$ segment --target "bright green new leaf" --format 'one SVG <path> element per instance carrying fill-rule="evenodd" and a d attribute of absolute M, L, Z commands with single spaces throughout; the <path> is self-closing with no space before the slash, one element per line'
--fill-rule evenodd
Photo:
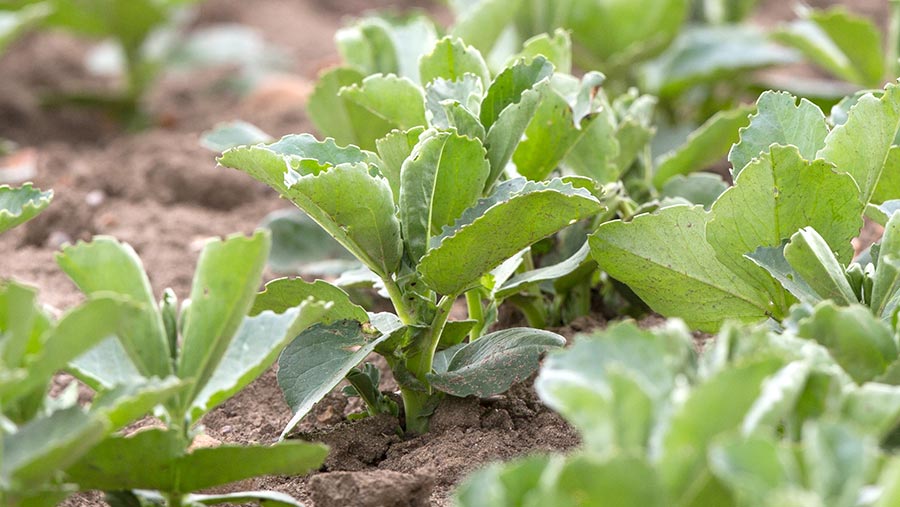
<path fill-rule="evenodd" d="M 456 111 L 452 106 L 457 105 L 471 116 L 476 116 L 480 110 L 481 101 L 484 93 L 482 82 L 473 74 L 467 74 L 454 82 L 443 78 L 437 78 L 425 86 L 425 100 L 428 119 L 431 126 L 444 130 L 451 128 L 459 119 L 460 111 Z M 484 136 L 482 132 L 478 130 L 479 135 L 468 137 L 477 137 L 481 140 Z M 468 135 L 467 131 L 459 133 L 463 135 Z M 471 130 L 467 128 L 463 130 Z"/>
<path fill-rule="evenodd" d="M 514 383 L 524 380 L 538 367 L 541 355 L 549 349 L 564 346 L 566 342 L 564 338 L 555 333 L 529 328 L 511 328 L 488 334 L 471 343 L 465 344 L 455 353 L 447 366 L 447 370 L 427 375 L 429 381 L 433 387 L 458 397 L 473 395 L 483 398 L 504 392 Z"/>
<path fill-rule="evenodd" d="M 411 80 L 391 75 L 376 74 L 365 77 L 359 84 L 354 84 L 344 88 L 339 93 L 339 97 L 347 99 L 366 109 L 389 124 L 392 128 L 407 129 L 426 124 L 424 96 L 421 89 Z"/>
<path fill-rule="evenodd" d="M 53 196 L 53 190 L 43 192 L 33 187 L 29 182 L 20 187 L 14 188 L 7 185 L 0 185 L 0 234 L 33 218 L 49 206 Z"/>
<path fill-rule="evenodd" d="M 223 241 L 214 241 L 207 244 L 200 255 L 192 287 L 190 311 L 183 322 L 182 344 L 177 366 L 178 377 L 195 380 L 187 399 L 188 404 L 202 390 L 219 365 L 243 320 L 251 308 L 269 251 L 270 241 L 267 232 L 259 231 L 251 237 L 240 235 L 233 236 Z"/>
<path fill-rule="evenodd" d="M 324 445 L 297 441 L 281 442 L 272 446 L 239 446 L 225 445 L 185 451 L 187 444 L 177 432 L 154 429 L 149 429 L 128 437 L 113 437 L 104 441 L 68 470 L 68 477 L 85 488 L 107 490 L 146 489 L 177 493 L 187 493 L 262 475 L 301 475 L 319 467 L 328 453 Z"/>
<path fill-rule="evenodd" d="M 145 377 L 163 377 L 173 373 L 172 357 L 164 327 L 151 286 L 140 259 L 133 248 L 110 237 L 98 236 L 89 243 L 79 243 L 65 247 L 56 257 L 58 265 L 86 295 L 94 295 L 110 292 L 130 299 L 143 306 L 140 316 L 122 329 L 118 337 L 121 345 L 136 368 Z"/>
<path fill-rule="evenodd" d="M 369 317 L 365 310 L 351 301 L 348 294 L 342 289 L 322 280 L 307 282 L 300 278 L 281 278 L 266 283 L 264 290 L 257 295 L 249 315 L 256 316 L 266 311 L 271 311 L 277 314 L 281 314 L 292 308 L 298 307 L 310 298 L 328 304 L 327 315 L 330 320 L 355 320 L 362 323 L 369 322 Z"/>
<path fill-rule="evenodd" d="M 221 165 L 241 170 L 258 180 L 267 184 L 289 199 L 332 235 L 340 243 L 371 269 L 383 277 L 397 269 L 400 261 L 402 247 L 399 222 L 395 214 L 394 198 L 387 180 L 370 174 L 366 164 L 343 164 L 333 167 L 324 167 L 309 159 L 302 161 L 282 155 L 265 146 L 235 148 L 226 152 L 218 159 Z M 303 162 L 312 162 L 316 165 L 310 170 Z"/>
<path fill-rule="evenodd" d="M 307 113 L 322 135 L 334 138 L 340 144 L 353 144 L 369 150 L 375 149 L 375 141 L 393 129 L 390 123 L 345 97 L 339 96 L 339 92 L 345 87 L 361 83 L 365 75 L 356 70 L 340 67 L 326 71 L 320 75 L 315 88 L 308 101 Z"/>
<path fill-rule="evenodd" d="M 660 190 L 661 197 L 686 199 L 689 203 L 703 205 L 708 210 L 720 195 L 729 188 L 721 176 L 710 173 L 701 172 L 687 175 L 677 175 L 667 180 Z"/>
<path fill-rule="evenodd" d="M 778 144 L 786 146 L 793 145 L 797 148 L 802 158 L 814 161 L 819 150 L 824 147 L 828 129 L 825 117 L 819 107 L 805 99 L 800 99 L 798 106 L 797 98 L 786 92 L 765 91 L 757 100 L 757 114 L 750 116 L 750 124 L 740 130 L 740 141 L 733 146 L 728 157 L 732 165 L 732 175 L 736 178 L 749 162 L 769 150 L 771 145 Z"/>
<path fill-rule="evenodd" d="M 531 59 L 540 55 L 546 58 L 554 65 L 556 72 L 564 74 L 572 74 L 572 42 L 568 31 L 561 28 L 557 28 L 552 35 L 545 33 L 536 35 L 523 43 L 522 51 L 515 58 L 522 58 Z"/>
<path fill-rule="evenodd" d="M 280 313 L 265 312 L 244 319 L 234 338 L 213 374 L 200 392 L 194 397 L 189 415 L 190 421 L 195 422 L 219 404 L 230 398 L 259 376 L 274 364 L 282 350 L 299 334 L 313 325 L 322 321 L 334 307 L 329 308 L 323 303 L 311 301 L 303 302 Z"/>
<path fill-rule="evenodd" d="M 856 181 L 859 187 L 862 201 L 869 204 L 887 164 L 894 159 L 892 155 L 894 141 L 900 131 L 900 84 L 889 84 L 880 99 L 871 94 L 863 95 L 850 111 L 847 121 L 830 132 L 825 141 L 825 147 L 819 151 L 818 156 L 831 162 L 840 170 L 849 173 Z M 894 165 L 893 170 L 898 170 Z"/>
<path fill-rule="evenodd" d="M 443 227 L 452 225 L 464 211 L 476 203 L 481 196 L 490 171 L 483 147 L 479 141 L 450 132 L 438 132 L 423 139 L 413 150 L 410 157 L 402 164 L 399 206 L 400 220 L 409 255 L 415 262 L 427 253 L 432 237 L 440 235 Z"/>
<path fill-rule="evenodd" d="M 738 176 L 733 187 L 722 194 L 711 208 L 712 219 L 707 226 L 707 239 L 721 262 L 748 283 L 770 294 L 774 303 L 781 313 L 786 312 L 791 302 L 785 300 L 782 290 L 769 274 L 744 256 L 760 248 L 777 246 L 804 227 L 812 227 L 818 231 L 843 264 L 848 264 L 853 255 L 852 241 L 862 227 L 861 217 L 864 207 L 857 197 L 858 190 L 853 180 L 845 174 L 837 172 L 825 161 L 807 162 L 795 147 L 772 146 L 771 151 L 750 162 Z"/>
<path fill-rule="evenodd" d="M 592 254 L 602 269 L 618 280 L 629 285 L 651 308 L 665 316 L 682 318 L 693 327 L 715 332 L 725 319 L 753 321 L 764 319 L 769 311 L 769 297 L 744 281 L 718 260 L 715 250 L 708 244 L 706 230 L 711 216 L 700 207 L 675 206 L 663 209 L 651 215 L 640 215 L 629 223 L 615 221 L 602 224 L 590 238 Z"/>
<path fill-rule="evenodd" d="M 748 125 L 748 116 L 755 111 L 757 107 L 746 105 L 729 110 L 718 112 L 697 129 L 690 134 L 684 144 L 674 150 L 659 157 L 656 161 L 653 182 L 657 188 L 661 188 L 672 178 L 677 175 L 685 175 L 706 168 L 720 160 L 739 139 L 739 129 Z"/>
<path fill-rule="evenodd" d="M 345 376 L 383 341 L 390 337 L 392 332 L 402 327 L 398 320 L 389 328 L 379 329 L 350 319 L 329 324 L 320 324 L 301 333 L 284 351 L 278 361 L 278 382 L 294 415 L 283 431 L 282 438 L 288 434 L 310 410 L 312 406 L 330 392 Z"/>
<path fill-rule="evenodd" d="M 422 259 L 418 268 L 428 286 L 441 294 L 451 295 L 460 294 L 501 263 L 535 242 L 581 219 L 600 212 L 603 206 L 585 189 L 577 189 L 557 179 L 550 182 L 528 182 L 520 178 L 501 183 L 493 195 L 480 201 L 461 216 L 452 227 L 445 228 L 443 234 L 432 239 L 432 248 Z"/>
<path fill-rule="evenodd" d="M 486 87 L 490 82 L 490 72 L 480 52 L 459 38 L 447 36 L 438 41 L 430 53 L 423 55 L 419 62 L 419 72 L 422 84 L 428 84 L 438 77 L 452 81 L 460 80 L 465 74 L 472 74 L 479 78 Z"/>
<path fill-rule="evenodd" d="M 837 258 L 826 241 L 812 227 L 806 227 L 794 234 L 784 249 L 784 256 L 793 269 L 808 286 L 822 299 L 831 299 L 839 304 L 846 305 L 859 302 L 859 297 L 855 294 L 846 277 L 841 263 Z"/>
<path fill-rule="evenodd" d="M 425 130 L 424 125 L 406 131 L 394 130 L 376 141 L 377 152 L 383 163 L 380 167 L 381 173 L 389 182 L 394 201 L 398 202 L 400 195 L 400 177 L 402 165 L 412 152 L 413 148 L 418 144 L 420 137 Z"/>
<path fill-rule="evenodd" d="M 856 382 L 861 384 L 874 379 L 886 371 L 888 366 L 897 359 L 898 349 L 889 326 L 877 318 L 865 307 L 858 305 L 847 307 L 839 307 L 830 301 L 825 301 L 817 306 L 811 316 L 799 322 L 797 333 L 800 337 L 816 341 L 827 348 L 836 361 Z"/>
<path fill-rule="evenodd" d="M 876 25 L 866 18 L 852 14 L 843 7 L 838 7 L 826 10 L 806 10 L 804 18 L 791 23 L 775 34 L 776 40 L 800 50 L 808 59 L 843 79 L 859 85 L 873 87 L 880 86 L 885 73 L 881 36 Z"/>
<path fill-rule="evenodd" d="M 367 16 L 355 24 L 338 30 L 335 36 L 335 43 L 344 61 L 367 75 L 379 73 L 394 74 L 411 79 L 418 84 L 419 72 L 419 59 L 437 42 L 437 31 L 433 22 L 425 15 L 395 16 L 375 16 Z"/>

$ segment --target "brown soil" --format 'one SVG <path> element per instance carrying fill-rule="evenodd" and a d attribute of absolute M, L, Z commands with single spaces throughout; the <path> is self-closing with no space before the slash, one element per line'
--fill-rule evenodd
<path fill-rule="evenodd" d="M 257 29 L 290 57 L 290 67 L 285 74 L 268 78 L 246 97 L 217 85 L 229 68 L 167 75 L 150 93 L 146 105 L 153 114 L 153 127 L 131 134 L 100 113 L 74 108 L 42 109 L 41 98 L 51 93 L 112 90 L 117 84 L 88 75 L 81 64 L 90 45 L 60 32 L 24 37 L 0 57 L 0 136 L 37 151 L 36 187 L 55 189 L 55 201 L 44 215 L 0 238 L 0 278 L 12 277 L 40 288 L 40 301 L 62 310 L 79 302 L 81 295 L 55 265 L 54 254 L 62 244 L 98 234 L 112 235 L 130 244 L 140 253 L 156 292 L 171 286 L 182 299 L 188 296 L 197 256 L 205 238 L 252 231 L 267 213 L 285 206 L 272 191 L 240 174 L 216 167 L 214 154 L 198 147 L 199 134 L 217 122 L 241 118 L 254 123 L 274 136 L 314 130 L 304 112 L 305 99 L 318 72 L 337 60 L 331 37 L 346 16 L 389 5 L 426 8 L 446 20 L 446 12 L 425 0 L 352 0 L 337 2 L 322 0 L 209 0 L 201 6 L 197 23 L 238 22 Z M 449 505 L 448 495 L 461 477 L 487 462 L 539 451 L 566 451 L 579 443 L 571 427 L 541 405 L 527 381 L 505 395 L 485 400 L 449 399 L 436 411 L 431 434 L 406 440 L 397 435 L 398 420 L 383 418 L 345 423 L 345 415 L 358 409 L 357 403 L 333 392 L 299 426 L 303 438 L 330 443 L 333 451 L 322 471 L 307 478 L 273 477 L 254 480 L 240 486 L 285 491 L 312 506 L 347 505 Z M 290 417 L 271 371 L 203 420 L 209 436 L 221 442 L 272 443 Z M 854 0 L 852 8 L 884 21 L 885 0 Z M 784 1 L 766 0 L 763 23 L 791 17 Z M 586 318 L 558 331 L 568 336 L 606 324 L 604 318 Z M 104 505 L 101 494 L 87 494 L 69 500 L 66 505 L 78 507 Z M 381 387 L 391 389 L 389 376 Z M 56 390 L 68 383 L 60 378 Z M 349 498 L 347 492 L 366 492 Z"/>

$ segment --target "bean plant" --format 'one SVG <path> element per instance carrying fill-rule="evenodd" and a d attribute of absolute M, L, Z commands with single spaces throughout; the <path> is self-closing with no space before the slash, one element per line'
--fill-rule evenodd
<path fill-rule="evenodd" d="M 29 182 L 19 187 L 12 187 L 8 185 L 0 185 L 0 234 L 32 219 L 48 207 L 53 197 L 53 191 L 42 191 L 33 187 Z"/>

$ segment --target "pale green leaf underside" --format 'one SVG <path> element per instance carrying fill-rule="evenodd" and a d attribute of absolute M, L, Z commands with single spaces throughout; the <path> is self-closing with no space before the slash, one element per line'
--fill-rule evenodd
<path fill-rule="evenodd" d="M 49 206 L 53 196 L 53 190 L 43 192 L 33 187 L 29 182 L 21 187 L 14 188 L 7 185 L 0 185 L 0 234 L 33 218 Z"/>

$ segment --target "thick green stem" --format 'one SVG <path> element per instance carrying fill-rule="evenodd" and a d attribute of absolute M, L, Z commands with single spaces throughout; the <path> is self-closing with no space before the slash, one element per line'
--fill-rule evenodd
<path fill-rule="evenodd" d="M 539 298 L 521 296 L 515 296 L 509 299 L 525 316 L 530 327 L 540 329 L 544 329 L 547 325 L 547 320 L 546 311 Z"/>
<path fill-rule="evenodd" d="M 183 495 L 179 493 L 169 493 L 165 495 L 168 507 L 183 507 Z"/>
<path fill-rule="evenodd" d="M 889 77 L 893 79 L 900 77 L 900 62 L 897 61 L 900 59 L 900 0 L 891 0 L 890 5 L 890 15 L 888 31 L 888 45 L 886 53 L 887 61 L 887 68 L 890 75 Z"/>
<path fill-rule="evenodd" d="M 414 323 L 412 317 L 409 312 L 401 290 L 395 281 L 389 277 L 384 277 L 382 280 L 388 293 L 397 315 L 403 323 L 408 325 Z"/>
<path fill-rule="evenodd" d="M 432 395 L 419 391 L 401 388 L 401 395 L 404 407 L 405 415 L 406 432 L 412 434 L 423 434 L 428 432 L 429 428 L 429 421 L 431 413 L 431 401 Z"/>
<path fill-rule="evenodd" d="M 473 342 L 480 337 L 484 329 L 484 309 L 482 305 L 481 290 L 479 289 L 473 289 L 465 293 L 466 297 L 469 319 L 475 320 L 476 322 L 469 334 L 470 342 Z"/>

